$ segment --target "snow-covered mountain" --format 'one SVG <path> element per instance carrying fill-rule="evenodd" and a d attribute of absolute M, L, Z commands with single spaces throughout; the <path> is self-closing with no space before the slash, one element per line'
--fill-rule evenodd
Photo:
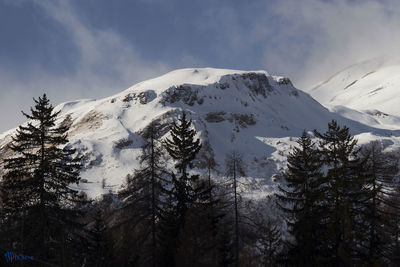
<path fill-rule="evenodd" d="M 400 59 L 391 57 L 379 57 L 352 65 L 338 72 L 320 84 L 307 91 L 310 94 L 323 105 L 349 118 L 355 119 L 376 127 L 398 129 L 400 124 Z"/>
<path fill-rule="evenodd" d="M 118 94 L 100 100 L 83 100 L 64 103 L 57 106 L 55 110 L 61 110 L 60 123 L 70 124 L 69 138 L 72 146 L 77 148 L 85 157 L 84 167 L 81 174 L 83 181 L 79 187 L 91 197 L 95 197 L 110 190 L 117 191 L 128 173 L 138 166 L 138 158 L 143 141 L 141 135 L 144 128 L 153 120 L 157 120 L 164 126 L 162 132 L 164 138 L 168 136 L 170 122 L 178 117 L 181 110 L 187 110 L 202 141 L 214 152 L 217 162 L 223 167 L 226 154 L 234 150 L 242 153 L 248 165 L 247 174 L 243 179 L 247 184 L 258 187 L 248 187 L 249 195 L 257 196 L 274 190 L 276 183 L 273 177 L 279 169 L 285 166 L 285 158 L 298 137 L 304 129 L 311 130 L 315 128 L 324 131 L 329 121 L 335 118 L 341 124 L 348 125 L 363 143 L 373 139 L 381 139 L 387 146 L 400 147 L 400 132 L 387 129 L 374 128 L 365 124 L 345 118 L 325 108 L 307 94 L 295 88 L 288 78 L 273 76 L 264 71 L 244 71 L 204 68 L 202 69 L 185 69 L 173 71 L 160 77 L 139 83 Z M 0 134 L 0 151 L 3 158 L 9 156 L 11 152 L 7 148 L 15 129 Z M 320 85 L 313 93 L 323 89 Z M 335 76 L 330 80 L 337 83 Z"/>

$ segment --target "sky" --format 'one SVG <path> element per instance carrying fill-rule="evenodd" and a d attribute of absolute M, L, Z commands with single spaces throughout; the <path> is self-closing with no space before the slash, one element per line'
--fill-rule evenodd
<path fill-rule="evenodd" d="M 0 126 L 0 132 L 17 126 L 25 120 L 20 111 L 28 111 L 33 104 L 32 98 L 46 93 L 54 105 L 67 101 L 85 98 L 101 98 L 115 94 L 138 82 L 161 75 L 175 69 L 193 67 L 209 67 L 246 70 L 267 70 L 270 74 L 289 77 L 297 88 L 306 90 L 347 66 L 364 60 L 383 55 L 400 56 L 400 0 L 247 0 L 44 0 L 0 0 Z"/>

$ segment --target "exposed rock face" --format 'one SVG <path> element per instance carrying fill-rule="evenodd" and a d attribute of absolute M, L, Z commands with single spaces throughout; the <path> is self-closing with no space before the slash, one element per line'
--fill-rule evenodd
<path fill-rule="evenodd" d="M 229 119 L 230 122 L 235 121 L 235 123 L 239 126 L 243 128 L 246 128 L 247 126 L 251 126 L 256 124 L 256 122 L 253 114 L 243 114 L 233 113 Z"/>
<path fill-rule="evenodd" d="M 174 103 L 181 102 L 192 107 L 195 104 L 201 105 L 206 97 L 203 93 L 206 89 L 206 87 L 211 87 L 226 91 L 234 90 L 235 89 L 246 90 L 248 95 L 254 100 L 259 96 L 263 96 L 265 98 L 275 90 L 270 83 L 269 79 L 265 73 L 261 73 L 249 72 L 249 73 L 226 75 L 221 76 L 218 82 L 207 86 L 202 86 L 191 84 L 186 84 L 177 86 L 173 86 L 167 89 L 163 94 L 163 98 L 162 103 Z M 291 86 L 290 80 L 286 78 L 280 78 L 276 83 L 278 84 Z"/>
<path fill-rule="evenodd" d="M 211 112 L 206 114 L 205 119 L 207 122 L 212 123 L 218 123 L 226 120 L 225 118 L 226 112 L 222 111 L 218 111 L 220 112 Z"/>
<path fill-rule="evenodd" d="M 250 91 L 256 95 L 261 95 L 265 97 L 266 97 L 268 93 L 272 92 L 273 90 L 272 86 L 271 86 L 267 77 L 265 74 L 249 73 L 245 74 L 242 74 L 241 77 L 244 81 L 244 83 L 249 89 L 250 87 Z"/>
<path fill-rule="evenodd" d="M 158 96 L 157 95 L 154 90 L 148 90 L 143 92 L 137 93 L 130 93 L 126 95 L 125 96 L 122 101 L 126 103 L 124 107 L 128 107 L 132 104 L 140 103 L 141 104 L 146 104 L 150 102 L 156 98 Z"/>
<path fill-rule="evenodd" d="M 278 79 L 277 83 L 280 85 L 288 85 L 293 86 L 292 83 L 289 78 L 283 77 L 282 77 Z"/>
<path fill-rule="evenodd" d="M 76 123 L 72 125 L 72 126 L 69 132 L 69 135 L 73 135 L 77 132 L 92 131 L 99 129 L 102 125 L 104 120 L 110 119 L 108 118 L 110 117 L 106 115 L 96 111 L 92 110 L 92 111 L 88 112 L 85 116 Z M 72 119 L 67 117 L 64 121 L 66 120 L 67 122 Z"/>
<path fill-rule="evenodd" d="M 60 126 L 65 127 L 71 127 L 73 123 L 73 122 L 72 118 L 70 114 L 68 114 L 64 117 L 66 118 L 62 121 Z"/>
<path fill-rule="evenodd" d="M 133 140 L 132 140 L 128 138 L 123 138 L 121 139 L 120 139 L 116 141 L 114 141 L 114 146 L 118 149 L 123 149 L 127 147 L 128 147 L 133 144 Z"/>
<path fill-rule="evenodd" d="M 167 90 L 164 92 L 163 97 L 162 103 L 164 104 L 167 102 L 172 103 L 172 104 L 180 101 L 185 104 L 191 106 L 192 106 L 196 103 L 200 105 L 203 103 L 204 99 L 201 97 L 199 97 L 199 89 L 201 88 L 195 88 L 198 86 L 181 85 L 177 87 L 175 86 L 171 87 Z"/>
<path fill-rule="evenodd" d="M 223 111 L 218 111 L 220 112 L 211 112 L 206 114 L 205 119 L 207 122 L 212 123 L 218 123 L 226 120 L 232 123 L 234 122 L 237 126 L 239 126 L 243 128 L 245 128 L 248 126 L 255 125 L 256 123 L 255 119 L 253 114 L 249 114 L 231 113 L 227 114 L 227 113 Z"/>

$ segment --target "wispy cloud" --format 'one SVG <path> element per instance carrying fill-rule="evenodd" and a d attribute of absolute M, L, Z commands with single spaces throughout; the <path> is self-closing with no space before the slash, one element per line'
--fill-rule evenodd
<path fill-rule="evenodd" d="M 249 65 L 260 66 L 273 74 L 289 76 L 299 88 L 306 89 L 325 79 L 332 74 L 349 65 L 378 56 L 387 55 L 399 57 L 400 37 L 399 33 L 400 25 L 400 2 L 396 0 L 274 0 L 267 1 L 256 0 L 233 6 L 232 1 L 221 1 L 225 4 L 210 6 L 205 14 L 206 20 L 199 26 L 219 33 L 214 45 L 220 56 L 231 64 L 230 57 L 240 62 L 245 62 Z"/>
<path fill-rule="evenodd" d="M 10 73 L 5 68 L 0 66 L 0 75 L 1 87 L 7 89 L 7 97 L 0 100 L 1 107 L 8 107 L 9 117 L 8 121 L 2 121 L 0 128 L 4 130 L 15 126 L 25 119 L 18 114 L 21 109 L 27 110 L 32 104 L 32 98 L 37 96 L 44 92 L 48 93 L 53 103 L 57 103 L 78 98 L 97 98 L 111 95 L 124 89 L 136 82 L 156 76 L 170 70 L 169 66 L 162 62 L 148 62 L 141 57 L 133 45 L 115 32 L 107 29 L 95 29 L 85 24 L 74 9 L 68 0 L 36 0 L 35 4 L 41 7 L 47 16 L 62 26 L 68 33 L 79 54 L 78 60 L 74 66 L 74 70 L 67 75 L 50 73 L 38 65 L 31 68 L 25 73 Z"/>
<path fill-rule="evenodd" d="M 378 56 L 384 55 L 399 56 L 400 38 L 399 32 L 400 26 L 400 6 L 398 1 L 387 0 L 383 1 L 337 0 L 328 1 L 320 0 L 306 0 L 302 1 L 290 0 L 282 0 L 277 3 L 274 9 L 275 14 L 284 22 L 274 34 L 273 39 L 265 48 L 265 60 L 271 65 L 293 77 L 300 88 L 307 88 L 324 79 L 335 72 L 348 65 Z"/>
<path fill-rule="evenodd" d="M 65 32 L 66 42 L 74 47 L 74 51 L 57 49 L 65 54 L 56 59 L 52 66 L 59 65 L 58 61 L 71 58 L 61 71 L 49 71 L 44 64 L 34 64 L 31 59 L 26 67 L 13 71 L 0 61 L 0 88 L 4 95 L 0 100 L 0 112 L 10 113 L 1 122 L 0 131 L 15 126 L 24 120 L 18 113 L 21 109 L 27 110 L 32 104 L 31 97 L 36 96 L 46 91 L 54 103 L 81 98 L 100 98 L 121 91 L 136 82 L 159 75 L 176 67 L 204 66 L 243 69 L 265 69 L 271 73 L 290 77 L 300 89 L 306 89 L 325 79 L 337 71 L 353 63 L 386 54 L 399 58 L 400 36 L 400 3 L 396 0 L 256 0 L 245 2 L 241 1 L 223 0 L 218 1 L 206 0 L 197 5 L 181 0 L 174 0 L 169 3 L 167 11 L 160 7 L 161 0 L 141 0 L 137 2 L 151 15 L 153 7 L 158 17 L 150 18 L 152 23 L 134 38 L 130 38 L 133 31 L 118 31 L 118 27 L 105 28 L 110 21 L 105 17 L 101 28 L 89 23 L 94 19 L 77 7 L 80 1 L 57 0 L 0 0 L 17 7 L 34 3 L 52 23 L 61 27 Z M 148 30 L 161 38 L 154 38 L 152 44 L 142 41 L 139 47 L 138 39 L 148 38 Z M 106 1 L 97 8 L 107 8 Z M 158 56 L 164 61 L 156 61 Z M 125 17 L 123 21 L 132 21 Z M 25 45 L 29 50 L 29 42 Z"/>

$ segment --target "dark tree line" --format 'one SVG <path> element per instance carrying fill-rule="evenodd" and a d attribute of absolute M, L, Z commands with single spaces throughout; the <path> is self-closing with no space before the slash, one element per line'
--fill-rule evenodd
<path fill-rule="evenodd" d="M 231 178 L 227 185 L 216 183 L 212 177 L 218 168 L 211 148 L 207 142 L 200 156 L 202 144 L 185 112 L 170 127 L 170 137 L 162 140 L 160 134 L 160 125 L 153 121 L 142 133 L 143 141 L 140 167 L 127 176 L 124 186 L 117 194 L 105 194 L 98 200 L 89 200 L 75 189 L 80 180 L 79 173 L 82 157 L 68 145 L 67 133 L 69 129 L 66 123 L 56 124 L 59 112 L 55 112 L 46 95 L 36 100 L 30 114 L 22 113 L 29 119 L 28 123 L 19 127 L 9 147 L 15 153 L 4 161 L 5 173 L 0 182 L 0 249 L 3 255 L 6 251 L 35 257 L 29 262 L 17 262 L 21 265 L 48 266 L 112 266 L 238 266 L 240 262 L 240 251 L 245 249 L 245 242 L 239 243 L 239 233 L 243 236 L 246 231 L 239 231 L 239 198 L 236 180 L 242 172 L 242 160 L 236 157 L 227 160 L 227 176 Z M 194 174 L 190 170 L 194 167 L 205 172 Z M 0 255 L 2 265 L 5 259 Z"/>
<path fill-rule="evenodd" d="M 55 125 L 58 116 L 44 94 L 36 100 L 30 114 L 23 114 L 31 121 L 19 127 L 10 148 L 15 154 L 4 161 L 5 173 L 0 183 L 0 252 L 13 251 L 23 255 L 34 256 L 34 261 L 17 262 L 21 265 L 46 266 L 355 266 L 397 266 L 400 261 L 400 198 L 397 178 L 398 170 L 398 158 L 392 153 L 386 152 L 377 141 L 360 147 L 346 126 L 342 127 L 332 120 L 324 134 L 314 130 L 314 140 L 305 131 L 287 158 L 287 169 L 281 173 L 282 180 L 278 193 L 260 201 L 243 198 L 241 193 L 245 185 L 241 182 L 247 168 L 242 155 L 235 151 L 226 156 L 225 166 L 219 166 L 214 158 L 214 152 L 207 142 L 201 144 L 188 113 L 183 112 L 176 121 L 170 125 L 170 133 L 166 139 L 160 135 L 164 126 L 154 121 L 142 131 L 143 142 L 139 168 L 128 175 L 120 191 L 103 195 L 100 199 L 90 200 L 73 188 L 78 184 L 82 158 L 68 144 L 66 124 Z M 0 264 L 6 264 L 1 257 Z"/>
<path fill-rule="evenodd" d="M 398 160 L 392 153 L 384 152 L 383 148 L 375 141 L 361 147 L 356 147 L 357 141 L 351 136 L 347 127 L 340 127 L 335 120 L 328 125 L 327 132 L 321 133 L 313 131 L 319 143 L 314 143 L 305 132 L 298 141 L 298 145 L 291 153 L 288 158 L 288 168 L 284 175 L 286 185 L 280 187 L 280 192 L 277 196 L 278 205 L 286 215 L 289 231 L 294 238 L 293 242 L 286 242 L 287 250 L 284 261 L 288 266 L 397 266 L 398 257 L 396 247 L 399 241 L 396 235 L 398 227 L 399 204 L 397 200 L 399 195 L 398 183 L 396 178 L 398 173 Z"/>

